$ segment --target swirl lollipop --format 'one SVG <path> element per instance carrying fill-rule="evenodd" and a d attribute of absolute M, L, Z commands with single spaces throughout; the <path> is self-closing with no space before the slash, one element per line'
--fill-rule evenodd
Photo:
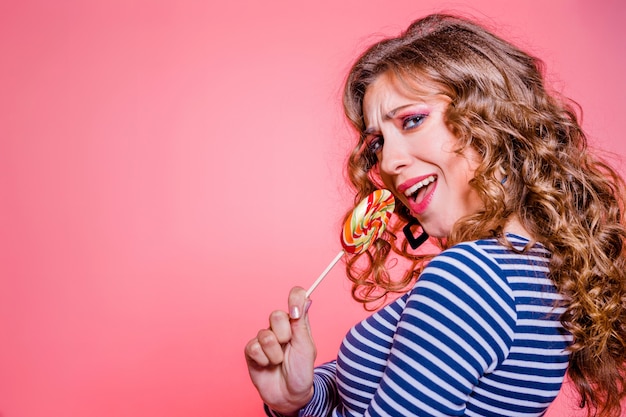
<path fill-rule="evenodd" d="M 358 254 L 364 252 L 382 233 L 385 229 L 388 222 L 395 207 L 395 201 L 391 192 L 387 190 L 376 190 L 360 202 L 355 208 L 344 224 L 342 236 L 342 245 L 345 251 L 352 254 Z"/>
<path fill-rule="evenodd" d="M 381 190 L 376 190 L 361 201 L 354 209 L 342 227 L 341 241 L 343 248 L 313 284 L 306 293 L 307 298 L 345 253 L 358 254 L 366 251 L 373 242 L 380 237 L 385 229 L 395 207 L 395 201 L 391 192 L 382 188 Z"/>

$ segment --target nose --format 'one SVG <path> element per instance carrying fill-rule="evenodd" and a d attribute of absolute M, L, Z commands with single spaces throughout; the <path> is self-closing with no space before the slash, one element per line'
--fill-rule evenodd
<path fill-rule="evenodd" d="M 410 156 L 408 151 L 407 144 L 400 135 L 391 133 L 391 134 L 384 135 L 384 144 L 381 151 L 380 170 L 387 175 L 396 175 L 400 173 L 402 169 L 410 163 Z"/>

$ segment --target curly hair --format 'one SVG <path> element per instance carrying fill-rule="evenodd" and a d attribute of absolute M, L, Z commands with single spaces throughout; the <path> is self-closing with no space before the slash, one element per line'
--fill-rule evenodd
<path fill-rule="evenodd" d="M 620 415 L 620 399 L 625 396 L 626 322 L 626 230 L 624 222 L 624 181 L 613 168 L 591 152 L 578 119 L 576 104 L 545 87 L 543 62 L 469 20 L 451 15 L 435 14 L 413 22 L 400 36 L 383 40 L 370 47 L 354 64 L 346 81 L 343 99 L 345 115 L 361 137 L 348 158 L 347 174 L 356 191 L 355 203 L 382 185 L 374 155 L 368 154 L 364 141 L 363 99 L 368 86 L 384 73 L 392 73 L 408 91 L 418 94 L 434 90 L 452 100 L 445 113 L 446 124 L 458 139 L 458 153 L 472 147 L 482 158 L 470 184 L 478 191 L 484 206 L 480 211 L 457 221 L 449 237 L 439 243 L 440 249 L 458 242 L 496 236 L 503 244 L 508 244 L 502 231 L 510 218 L 516 218 L 535 240 L 551 251 L 550 276 L 567 302 L 561 323 L 573 336 L 568 373 L 582 396 L 582 405 L 602 416 Z M 432 254 L 411 254 L 397 232 L 412 219 L 407 208 L 398 202 L 396 221 L 368 252 L 350 259 L 347 264 L 348 277 L 353 281 L 353 298 L 365 304 L 383 298 L 390 292 L 402 291 L 415 280 Z M 395 253 L 410 263 L 400 281 L 389 278 L 388 267 Z M 499 169 L 507 173 L 506 188 L 498 179 Z"/>

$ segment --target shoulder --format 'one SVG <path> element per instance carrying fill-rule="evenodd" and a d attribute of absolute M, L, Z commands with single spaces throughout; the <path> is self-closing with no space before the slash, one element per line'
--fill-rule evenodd
<path fill-rule="evenodd" d="M 418 332 L 424 329 L 437 334 L 441 340 L 446 340 L 448 345 L 455 344 L 462 346 L 458 351 L 468 352 L 470 356 L 478 355 L 484 359 L 485 369 L 490 369 L 505 358 L 513 341 L 517 317 L 515 299 L 505 273 L 497 260 L 497 253 L 505 248 L 496 241 L 487 240 L 462 243 L 446 250 L 431 260 L 418 279 L 414 287 L 409 294 L 402 318 L 402 327 Z"/>
<path fill-rule="evenodd" d="M 409 303 L 430 304 L 437 310 L 461 317 L 469 315 L 492 321 L 496 316 L 500 327 L 508 328 L 507 333 L 514 327 L 517 316 L 514 295 L 505 270 L 501 266 L 500 257 L 507 249 L 494 239 L 488 239 L 461 243 L 446 250 L 431 260 L 418 279 L 409 297 Z"/>
<path fill-rule="evenodd" d="M 548 273 L 550 254 L 542 245 L 536 244 L 531 247 L 526 247 L 529 242 L 526 238 L 510 234 L 506 238 L 514 249 L 493 238 L 460 243 L 443 251 L 432 260 L 424 270 L 418 281 L 427 282 L 432 280 L 450 285 L 468 286 L 478 288 L 492 288 L 498 293 L 500 298 L 514 297 L 511 288 L 511 279 L 518 275 L 528 275 L 545 277 Z"/>
<path fill-rule="evenodd" d="M 419 278 L 417 286 L 424 282 L 433 281 L 448 286 L 457 286 L 465 288 L 473 288 L 474 290 L 491 288 L 495 291 L 500 293 L 499 298 L 506 298 L 510 293 L 510 287 L 506 278 L 506 272 L 501 266 L 503 254 L 508 250 L 494 239 L 481 240 L 461 243 L 447 249 L 432 259 Z"/>

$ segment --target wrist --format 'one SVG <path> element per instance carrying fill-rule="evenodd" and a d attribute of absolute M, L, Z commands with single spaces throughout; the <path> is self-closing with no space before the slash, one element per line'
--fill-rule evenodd
<path fill-rule="evenodd" d="M 280 403 L 272 404 L 267 404 L 272 410 L 277 412 L 285 417 L 296 417 L 299 415 L 299 411 L 307 405 L 311 400 L 313 398 L 314 390 L 313 386 L 311 386 L 310 390 L 306 393 L 302 395 Z"/>

